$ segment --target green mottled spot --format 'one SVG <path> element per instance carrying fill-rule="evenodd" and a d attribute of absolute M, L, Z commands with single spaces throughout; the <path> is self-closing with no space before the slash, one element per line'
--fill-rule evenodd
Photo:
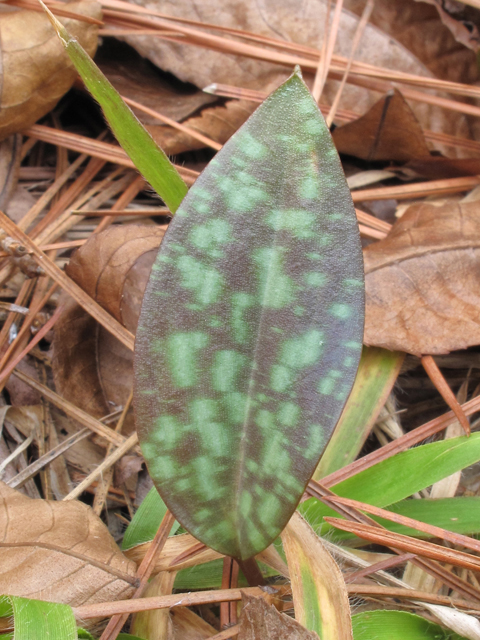
<path fill-rule="evenodd" d="M 322 352 L 323 340 L 323 333 L 315 329 L 311 329 L 298 337 L 285 341 L 282 346 L 280 360 L 284 365 L 294 368 L 303 368 L 313 366 L 318 360 Z"/>
<path fill-rule="evenodd" d="M 284 274 L 283 257 L 283 249 L 280 247 L 269 247 L 256 250 L 253 256 L 254 261 L 257 267 L 259 283 L 259 292 L 258 297 L 260 302 L 264 307 L 277 309 L 282 308 L 293 302 L 295 288 L 294 283 L 290 277 Z"/>
<path fill-rule="evenodd" d="M 318 386 L 318 391 L 324 395 L 330 395 L 337 389 L 338 385 L 338 381 L 343 375 L 341 371 L 333 369 L 331 369 L 328 373 L 326 377 L 321 380 Z"/>
<path fill-rule="evenodd" d="M 344 287 L 347 289 L 363 289 L 364 285 L 364 283 L 362 280 L 349 278 L 343 280 L 342 285 Z"/>
<path fill-rule="evenodd" d="M 269 438 L 266 439 L 265 444 L 262 450 L 262 457 L 261 468 L 263 473 L 267 476 L 282 471 L 282 473 L 288 473 L 291 466 L 291 459 L 288 451 L 286 447 L 289 442 L 282 433 L 278 431 L 274 431 Z"/>
<path fill-rule="evenodd" d="M 190 205 L 196 212 L 205 215 L 210 213 L 212 208 L 211 205 L 212 199 L 212 195 L 210 192 L 203 188 L 196 187 L 195 194 L 195 198 L 191 199 Z M 184 209 L 181 206 L 177 213 L 181 211 L 185 215 Z"/>
<path fill-rule="evenodd" d="M 346 356 L 348 357 L 345 357 L 343 362 L 343 366 L 347 368 L 350 368 L 356 365 L 356 359 L 350 356 Z"/>
<path fill-rule="evenodd" d="M 207 422 L 202 424 L 201 430 L 199 430 L 203 447 L 206 454 L 221 457 L 225 456 L 230 448 L 230 433 L 227 427 L 223 424 L 215 422 Z"/>
<path fill-rule="evenodd" d="M 274 392 L 282 393 L 285 392 L 289 387 L 293 385 L 294 379 L 294 374 L 291 370 L 284 366 L 280 365 L 273 365 L 271 369 L 270 385 Z"/>
<path fill-rule="evenodd" d="M 305 312 L 305 308 L 301 306 L 297 305 L 298 306 L 295 306 L 293 311 L 295 315 L 299 317 L 303 316 Z"/>
<path fill-rule="evenodd" d="M 246 463 L 246 467 L 249 472 L 253 474 L 256 474 L 258 470 L 259 466 L 257 462 L 250 458 L 247 458 Z"/>
<path fill-rule="evenodd" d="M 315 271 L 304 274 L 305 279 L 307 286 L 320 287 L 324 286 L 327 280 L 326 274 Z"/>
<path fill-rule="evenodd" d="M 265 185 L 260 181 L 250 174 L 244 171 L 238 171 L 230 176 L 220 175 L 217 179 L 217 183 L 219 188 L 222 192 L 225 202 L 229 210 L 236 213 L 246 213 L 251 211 L 260 204 L 266 203 L 269 199 L 269 192 Z"/>
<path fill-rule="evenodd" d="M 276 231 L 287 230 L 291 232 L 295 238 L 308 238 L 316 236 L 314 227 L 315 219 L 315 215 L 308 211 L 301 209 L 275 209 L 271 211 L 266 220 L 267 224 Z"/>
<path fill-rule="evenodd" d="M 189 403 L 189 417 L 199 426 L 216 419 L 218 414 L 218 404 L 216 400 L 209 398 L 197 398 Z"/>
<path fill-rule="evenodd" d="M 212 518 L 212 512 L 208 508 L 204 508 L 194 512 L 192 515 L 196 521 L 201 523 L 208 519 Z"/>
<path fill-rule="evenodd" d="M 241 344 L 245 343 L 249 336 L 249 324 L 244 318 L 244 312 L 255 304 L 255 300 L 253 296 L 245 292 L 233 293 L 231 300 L 232 304 L 231 319 L 232 326 L 235 342 Z"/>
<path fill-rule="evenodd" d="M 188 237 L 188 241 L 198 249 L 215 258 L 220 257 L 224 254 L 218 250 L 218 247 L 230 241 L 232 232 L 231 226 L 227 221 L 220 219 L 213 219 L 202 225 L 196 225 L 191 231 Z"/>
<path fill-rule="evenodd" d="M 243 491 L 240 498 L 240 511 L 245 519 L 248 517 L 251 510 L 253 500 L 251 494 L 247 491 Z"/>
<path fill-rule="evenodd" d="M 352 316 L 352 311 L 351 307 L 347 304 L 343 303 L 336 303 L 331 305 L 329 309 L 329 313 L 334 316 L 341 319 L 347 319 Z"/>
<path fill-rule="evenodd" d="M 259 410 L 256 414 L 254 420 L 255 424 L 261 429 L 267 431 L 274 431 L 276 427 L 275 415 L 271 412 L 267 410 Z"/>
<path fill-rule="evenodd" d="M 274 527 L 282 511 L 282 504 L 278 497 L 271 493 L 266 493 L 260 503 L 258 512 L 262 522 L 267 529 Z"/>
<path fill-rule="evenodd" d="M 295 427 L 300 419 L 301 409 L 297 404 L 290 402 L 282 402 L 277 413 L 277 417 L 279 422 L 283 425 L 287 427 Z"/>
<path fill-rule="evenodd" d="M 219 271 L 212 267 L 207 267 L 201 262 L 190 256 L 181 256 L 176 263 L 177 267 L 180 272 L 182 277 L 181 286 L 187 289 L 192 289 L 195 293 L 197 302 L 205 306 L 216 302 L 223 292 L 224 280 L 223 276 Z"/>
<path fill-rule="evenodd" d="M 246 533 L 250 547 L 253 548 L 260 548 L 265 547 L 267 541 L 264 536 L 260 530 L 253 527 L 249 527 Z"/>
<path fill-rule="evenodd" d="M 157 448 L 157 453 L 162 448 L 168 451 L 176 447 L 183 434 L 183 427 L 176 416 L 162 415 L 155 420 L 155 428 L 150 435 L 150 441 L 156 444 Z"/>
<path fill-rule="evenodd" d="M 270 327 L 270 330 L 275 333 L 279 334 L 283 334 L 284 332 L 284 330 L 278 327 L 272 327 L 274 326 Z"/>
<path fill-rule="evenodd" d="M 304 179 L 300 182 L 299 189 L 299 194 L 301 198 L 306 199 L 314 199 L 318 197 L 319 193 L 319 187 L 318 180 L 312 176 Z"/>
<path fill-rule="evenodd" d="M 247 358 L 242 354 L 233 350 L 223 350 L 216 352 L 212 369 L 212 378 L 213 388 L 217 391 L 224 392 L 235 391 L 237 384 L 237 379 L 242 369 L 246 363 Z"/>
<path fill-rule="evenodd" d="M 174 482 L 174 486 L 176 491 L 180 492 L 180 493 L 185 491 L 186 492 L 190 491 L 192 487 L 192 483 L 190 479 L 188 478 L 180 478 Z"/>
<path fill-rule="evenodd" d="M 211 500 L 221 498 L 225 491 L 225 487 L 220 486 L 218 483 L 218 478 L 217 473 L 221 470 L 217 467 L 213 467 L 211 459 L 207 456 L 197 456 L 190 464 L 194 471 L 195 475 L 195 480 L 192 479 L 192 484 L 195 488 L 196 493 L 204 500 Z"/>
<path fill-rule="evenodd" d="M 309 445 L 304 454 L 308 459 L 317 458 L 324 445 L 325 440 L 324 429 L 320 424 L 309 425 L 308 436 L 308 441 Z"/>
<path fill-rule="evenodd" d="M 304 122 L 303 127 L 304 130 L 308 135 L 317 136 L 320 138 L 324 138 L 329 133 L 325 131 L 324 126 L 318 118 L 310 118 Z"/>
<path fill-rule="evenodd" d="M 358 351 L 361 350 L 363 346 L 362 343 L 355 341 L 346 341 L 345 343 L 344 341 L 344 346 L 349 349 L 356 350 Z"/>
<path fill-rule="evenodd" d="M 222 321 L 220 317 L 214 315 L 209 318 L 208 322 L 208 326 L 212 327 L 213 328 L 217 328 L 222 327 L 224 323 Z"/>
<path fill-rule="evenodd" d="M 148 465 L 150 475 L 153 477 L 168 478 L 172 478 L 176 476 L 178 472 L 178 466 L 176 463 L 175 459 L 169 456 L 159 456 L 151 459 Z"/>
<path fill-rule="evenodd" d="M 197 369 L 198 351 L 207 346 L 209 339 L 207 334 L 200 332 L 179 332 L 170 335 L 167 341 L 167 361 L 170 373 L 174 384 L 180 388 L 192 387 L 197 381 Z"/>
<path fill-rule="evenodd" d="M 242 424 L 245 419 L 245 415 L 248 397 L 246 394 L 239 392 L 231 392 L 233 393 L 228 393 L 223 397 L 222 401 L 228 422 L 234 424 Z"/>
<path fill-rule="evenodd" d="M 317 261 L 322 259 L 322 256 L 319 254 L 314 252 L 310 252 L 306 254 L 306 258 L 307 257 L 312 260 L 316 260 Z"/>
<path fill-rule="evenodd" d="M 267 147 L 249 133 L 242 130 L 237 139 L 237 148 L 241 151 L 251 159 L 256 160 L 262 159 L 268 152 Z"/>

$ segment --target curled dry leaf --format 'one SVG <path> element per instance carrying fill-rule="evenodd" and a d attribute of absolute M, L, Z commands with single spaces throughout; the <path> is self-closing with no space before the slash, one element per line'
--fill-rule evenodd
<path fill-rule="evenodd" d="M 65 398 L 93 415 L 100 417 L 125 404 L 133 385 L 132 353 L 92 319 L 78 304 L 69 298 L 62 315 L 56 325 L 52 363 L 56 387 Z M 110 227 L 102 233 L 93 235 L 83 247 L 77 251 L 67 268 L 67 274 L 93 298 L 131 331 L 135 330 L 144 289 L 159 245 L 164 234 L 164 229 L 157 226 L 123 225 Z"/>
<path fill-rule="evenodd" d="M 478 214 L 478 202 L 451 202 L 440 205 L 426 203 L 411 206 L 384 240 L 369 246 L 364 250 L 366 281 L 366 312 L 365 343 L 393 350 L 405 351 L 414 354 L 442 354 L 480 344 L 480 220 Z"/>
<path fill-rule="evenodd" d="M 279 613 L 273 605 L 269 605 L 262 597 L 258 597 L 242 594 L 242 603 L 243 607 L 240 619 L 240 627 L 238 636 L 238 640 L 318 640 L 318 636 L 316 632 L 309 631 L 299 623 L 283 613 Z"/>
<path fill-rule="evenodd" d="M 172 621 L 169 609 L 158 609 L 137 613 L 132 620 L 131 633 L 140 638 L 148 638 L 148 640 L 174 640 Z M 150 581 L 142 597 L 152 597 L 166 595 L 170 595 L 173 590 L 176 572 L 161 572 Z"/>
<path fill-rule="evenodd" d="M 42 13 L 26 10 L 0 14 L 0 63 L 2 71 L 2 85 L 0 91 L 0 140 L 29 127 L 51 110 L 62 96 L 70 89 L 77 75 L 53 29 L 47 16 Z M 98 26 L 69 18 L 59 18 L 69 31 L 92 56 L 96 52 Z M 101 19 L 101 6 L 92 0 L 82 0 L 67 4 L 70 12 Z"/>
<path fill-rule="evenodd" d="M 413 112 L 399 91 L 395 89 L 383 97 L 370 108 L 368 112 L 358 119 L 352 122 L 336 128 L 332 134 L 336 146 L 339 153 L 350 155 L 369 161 L 391 161 L 403 163 L 412 159 L 425 156 L 429 157 L 429 151 L 420 125 Z"/>
<path fill-rule="evenodd" d="M 0 558 L 0 592 L 30 598 L 65 603 L 74 606 L 130 597 L 133 590 L 132 584 L 136 568 L 135 564 L 124 556 L 113 540 L 106 527 L 87 505 L 77 501 L 62 502 L 42 500 L 33 500 L 0 482 L 0 547 L 2 552 Z"/>

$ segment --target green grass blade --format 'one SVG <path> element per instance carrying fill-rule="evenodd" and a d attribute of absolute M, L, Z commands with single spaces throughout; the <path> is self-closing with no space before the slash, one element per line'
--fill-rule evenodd
<path fill-rule="evenodd" d="M 480 433 L 475 433 L 468 437 L 464 436 L 428 444 L 405 451 L 379 463 L 332 487 L 333 491 L 340 496 L 349 497 L 375 506 L 384 507 L 398 502 L 450 475 L 475 463 L 480 460 Z M 322 525 L 323 517 L 337 515 L 333 510 L 312 497 L 303 503 L 298 509 L 316 530 Z M 328 528 L 324 523 L 321 529 L 322 535 Z"/>
<path fill-rule="evenodd" d="M 68 605 L 28 599 L 16 596 L 5 596 L 0 596 L 0 616 L 9 618 L 13 616 L 15 640 L 59 640 L 77 640 L 77 632 L 76 623 L 72 608 Z"/>
<path fill-rule="evenodd" d="M 353 388 L 343 412 L 325 451 L 313 476 L 314 480 L 319 480 L 328 475 L 354 461 L 360 452 L 396 380 L 405 356 L 404 353 L 388 351 L 380 348 L 364 346 L 357 374 Z"/>
<path fill-rule="evenodd" d="M 41 3 L 76 69 L 80 75 L 87 88 L 103 109 L 104 114 L 116 138 L 134 163 L 139 171 L 163 200 L 172 213 L 176 211 L 188 190 L 186 185 L 181 177 L 161 148 L 155 143 L 153 139 L 90 57 L 76 40 L 72 38 L 66 29 L 53 15 L 46 6 Z"/>
<path fill-rule="evenodd" d="M 337 153 L 319 109 L 297 72 L 272 94 L 220 151 L 189 192 L 171 224 L 150 275 L 137 330 L 135 365 L 135 408 L 140 441 L 150 474 L 165 502 L 185 529 L 214 549 L 242 560 L 260 552 L 279 534 L 291 516 L 331 434 L 352 387 L 361 352 L 364 301 L 362 257 L 354 209 Z"/>
<path fill-rule="evenodd" d="M 122 543 L 122 550 L 124 551 L 141 544 L 151 541 L 154 537 L 167 510 L 166 506 L 154 486 L 147 494 L 134 515 L 129 525 L 125 531 Z M 179 524 L 175 522 L 170 533 L 171 536 L 177 531 Z"/>
<path fill-rule="evenodd" d="M 354 640 L 466 640 L 465 638 L 417 615 L 401 611 L 378 610 L 362 612 L 352 616 L 352 623 Z"/>

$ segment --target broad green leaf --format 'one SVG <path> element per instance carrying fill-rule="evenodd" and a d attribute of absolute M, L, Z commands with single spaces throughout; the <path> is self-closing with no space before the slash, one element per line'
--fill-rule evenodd
<path fill-rule="evenodd" d="M 131 522 L 125 531 L 122 543 L 122 550 L 124 551 L 141 544 L 153 540 L 167 509 L 167 508 L 154 486 L 148 493 L 137 510 Z M 175 522 L 169 535 L 173 535 L 178 529 L 179 523 Z"/>
<path fill-rule="evenodd" d="M 1 617 L 13 617 L 14 633 L 15 640 L 59 640 L 77 640 L 77 632 L 75 619 L 72 608 L 68 605 L 28 599 L 16 596 L 0 595 L 0 611 Z"/>
<path fill-rule="evenodd" d="M 354 461 L 360 452 L 396 380 L 405 356 L 404 353 L 387 351 L 381 348 L 364 346 L 354 386 L 333 434 L 312 478 L 318 480 Z"/>
<path fill-rule="evenodd" d="M 361 612 L 352 616 L 353 635 L 355 640 L 465 640 L 465 638 L 417 615 L 401 611 L 378 610 Z"/>
<path fill-rule="evenodd" d="M 81 46 L 68 32 L 43 3 L 41 3 L 52 23 L 67 53 L 87 88 L 103 109 L 104 114 L 117 140 L 129 156 L 139 171 L 163 200 L 172 213 L 176 211 L 187 191 L 187 187 L 180 175 L 162 150 L 139 121 L 108 80 Z"/>
<path fill-rule="evenodd" d="M 398 502 L 450 475 L 475 463 L 480 460 L 480 433 L 475 433 L 468 437 L 464 436 L 423 445 L 400 453 L 371 467 L 332 487 L 333 491 L 340 496 L 349 497 L 375 506 L 384 507 Z M 324 516 L 338 515 L 335 511 L 312 497 L 300 505 L 299 510 L 314 528 L 321 527 Z M 322 534 L 328 529 L 323 522 Z"/>
<path fill-rule="evenodd" d="M 260 106 L 202 173 L 179 208 L 162 243 L 147 286 L 137 330 L 135 362 L 135 395 L 136 419 L 142 450 L 152 477 L 164 501 L 185 528 L 210 547 L 241 560 L 260 552 L 279 534 L 291 516 L 329 438 L 351 389 L 361 352 L 364 306 L 363 265 L 355 212 L 336 151 L 322 115 L 297 71 Z"/>

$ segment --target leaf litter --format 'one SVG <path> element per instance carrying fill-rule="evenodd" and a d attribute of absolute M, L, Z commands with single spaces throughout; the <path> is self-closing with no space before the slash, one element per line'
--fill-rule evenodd
<path fill-rule="evenodd" d="M 366 170 L 388 170 L 382 183 L 364 200 L 356 199 L 364 229 L 367 300 L 366 344 L 409 353 L 399 377 L 394 369 L 385 379 L 398 381 L 388 404 L 391 418 L 408 434 L 445 411 L 444 401 L 421 367 L 418 356 L 448 354 L 437 359 L 444 377 L 463 403 L 477 396 L 480 379 L 477 301 L 476 204 L 456 196 L 441 200 L 448 179 L 479 175 L 476 113 L 460 98 L 458 84 L 474 82 L 477 72 L 465 27 L 425 3 L 377 1 L 355 61 L 369 62 L 384 72 L 380 80 L 355 67 L 342 97 L 334 134 L 348 175 L 359 176 Z M 8 410 L 0 442 L 0 461 L 9 459 L 7 481 L 24 471 L 41 453 L 55 448 L 83 427 L 78 407 L 111 429 L 118 422 L 133 386 L 129 337 L 121 344 L 109 331 L 120 324 L 133 335 L 148 271 L 169 219 L 142 183 L 131 189 L 127 184 L 97 205 L 90 190 L 112 174 L 112 165 L 79 163 L 61 184 L 76 153 L 61 156 L 62 130 L 111 142 L 96 108 L 82 90 L 75 87 L 57 107 L 55 128 L 50 125 L 53 147 L 26 135 L 20 154 L 5 149 L 17 169 L 0 177 L 7 213 L 14 189 L 22 189 L 30 199 L 15 223 L 45 250 L 51 263 L 63 268 L 89 298 L 111 315 L 91 317 L 83 308 L 92 309 L 70 284 L 61 298 L 53 295 L 36 322 L 42 327 L 61 303 L 66 305 L 52 332 L 28 354 L 28 374 L 37 386 L 22 380 L 23 398 L 18 390 L 19 378 L 11 375 L 4 401 L 16 405 Z M 244 9 L 219 15 L 211 3 L 197 3 L 198 14 L 187 1 L 175 6 L 158 2 L 152 10 L 191 20 L 189 28 L 218 36 L 217 48 L 207 36 L 201 49 L 186 42 L 194 35 L 170 20 L 171 30 L 162 40 L 132 33 L 140 26 L 138 8 L 104 0 L 102 25 L 65 18 L 69 30 L 114 35 L 115 31 L 159 66 L 128 69 L 111 68 L 111 77 L 128 96 L 224 145 L 255 106 L 255 100 L 237 101 L 252 89 L 265 91 L 278 85 L 289 69 L 272 61 L 272 50 L 305 57 L 308 69 L 315 69 L 326 3 L 317 2 L 294 23 L 283 5 L 267 5 L 264 15 Z M 67 553 L 38 547 L 44 537 L 62 544 L 89 522 L 94 522 L 103 544 L 78 543 L 84 555 L 101 564 L 106 559 L 93 553 L 115 548 L 111 535 L 119 541 L 137 506 L 139 458 L 124 459 L 106 493 L 101 521 L 95 520 L 90 507 L 77 500 L 61 504 L 61 499 L 79 482 L 88 477 L 106 456 L 106 440 L 95 435 L 70 447 L 18 490 L 1 485 L 5 503 L 15 505 L 15 542 L 29 544 L 46 564 L 23 571 L 16 567 L 15 583 L 24 595 L 80 604 L 76 593 L 90 594 L 82 611 L 88 619 L 88 602 L 124 601 L 133 590 L 131 579 L 151 545 L 148 541 L 113 556 L 129 577 L 126 582 L 115 576 L 118 591 L 105 591 L 103 570 Z M 415 606 L 406 598 L 392 600 L 380 568 L 347 589 L 362 611 L 378 606 L 399 609 L 399 602 L 412 613 L 411 623 L 434 619 L 467 639 L 478 637 L 477 620 L 470 614 L 456 612 L 441 599 L 461 594 L 463 610 L 476 614 L 479 597 L 475 574 L 448 566 L 449 552 L 437 544 L 440 561 L 423 559 L 428 579 L 415 582 Z M 168 538 L 152 569 L 159 586 L 151 595 L 160 597 L 171 589 L 175 574 L 183 590 L 194 591 L 209 583 L 221 586 L 221 557 L 185 533 Z M 222 631 L 215 604 L 194 604 L 195 608 L 164 609 L 156 631 L 141 631 L 153 638 L 209 638 Z M 144 119 L 155 139 L 187 168 L 202 168 L 214 153 L 187 133 Z M 329 77 L 321 102 L 332 102 L 358 20 L 363 4 L 345 1 L 343 14 Z M 35 277 L 31 286 L 7 253 L 2 259 L 1 300 L 32 308 L 32 294 L 39 301 L 45 276 Z M 50 110 L 76 78 L 63 57 L 65 79 L 57 94 L 46 85 L 47 107 L 29 79 L 22 91 L 28 101 L 18 111 L 27 119 L 5 133 L 21 131 Z M 70 580 L 69 588 L 56 591 L 45 577 L 52 555 L 65 557 L 65 564 L 86 562 L 87 580 Z M 359 536 L 337 548 L 338 559 L 354 552 L 371 566 L 386 558 L 390 538 L 376 531 L 383 553 L 374 553 Z M 240 619 L 239 637 L 264 637 L 263 623 L 279 634 L 275 610 L 258 604 L 262 612 Z M 25 322 L 34 319 L 0 307 L 2 354 Z M 477 465 L 456 476 L 452 499 L 479 496 Z M 315 534 L 288 559 L 295 602 L 302 584 L 292 571 L 303 555 L 312 563 Z M 236 85 L 237 95 L 225 102 L 197 91 L 209 83 Z M 447 98 L 422 91 L 434 76 L 454 83 Z M 280 563 L 270 551 L 261 567 L 271 585 L 278 585 Z M 47 514 L 65 511 L 79 505 L 72 525 L 69 516 L 59 515 L 60 528 L 43 533 Z M 41 394 L 43 384 L 55 389 L 67 401 L 68 417 Z M 374 421 L 360 457 L 379 449 Z M 437 201 L 422 200 L 424 191 L 408 191 L 420 175 Z M 425 488 L 413 499 L 438 500 L 439 483 Z M 230 56 L 231 42 L 248 44 L 263 52 L 266 61 L 255 59 L 247 46 L 236 46 L 236 57 Z M 95 479 L 80 498 L 89 503 L 103 484 Z M 109 216 L 70 214 L 85 203 Z M 29 330 L 13 349 L 4 367 L 28 344 Z M 392 456 L 401 433 L 390 430 L 388 456 Z M 0 551 L 7 564 L 21 552 L 16 548 Z M 400 565 L 405 580 L 414 579 L 407 560 Z M 12 122 L 2 93 L 0 116 Z M 31 11 L 27 19 L 43 25 L 44 15 Z M 232 37 L 227 28 L 245 29 L 245 38 Z M 396 80 L 398 69 L 412 76 L 405 84 Z M 131 433 L 132 423 L 121 423 L 123 437 Z M 65 286 L 56 269 L 49 268 L 49 275 Z M 398 198 L 407 197 L 407 209 L 397 209 Z M 216 603 L 225 595 L 220 592 L 203 601 Z M 301 605 L 294 602 L 297 618 L 304 624 Z M 201 22 L 221 25 L 221 29 L 202 29 Z M 423 543 L 414 544 L 417 558 L 422 558 Z M 7 19 L 26 17 L 24 7 Z M 355 520 L 355 511 L 341 512 L 342 517 Z M 351 567 L 344 558 L 340 566 L 344 575 Z M 88 3 L 68 5 L 75 12 Z M 433 633 L 445 632 L 429 621 Z M 373 235 L 381 223 L 383 238 Z M 51 564 L 60 576 L 62 563 Z M 458 194 L 470 188 L 459 182 Z M 353 631 L 362 627 L 353 617 Z M 369 597 L 367 587 L 379 591 Z M 25 441 L 29 446 L 14 454 Z M 92 15 L 101 17 L 95 4 Z M 450 519 L 457 518 L 453 504 Z"/>

